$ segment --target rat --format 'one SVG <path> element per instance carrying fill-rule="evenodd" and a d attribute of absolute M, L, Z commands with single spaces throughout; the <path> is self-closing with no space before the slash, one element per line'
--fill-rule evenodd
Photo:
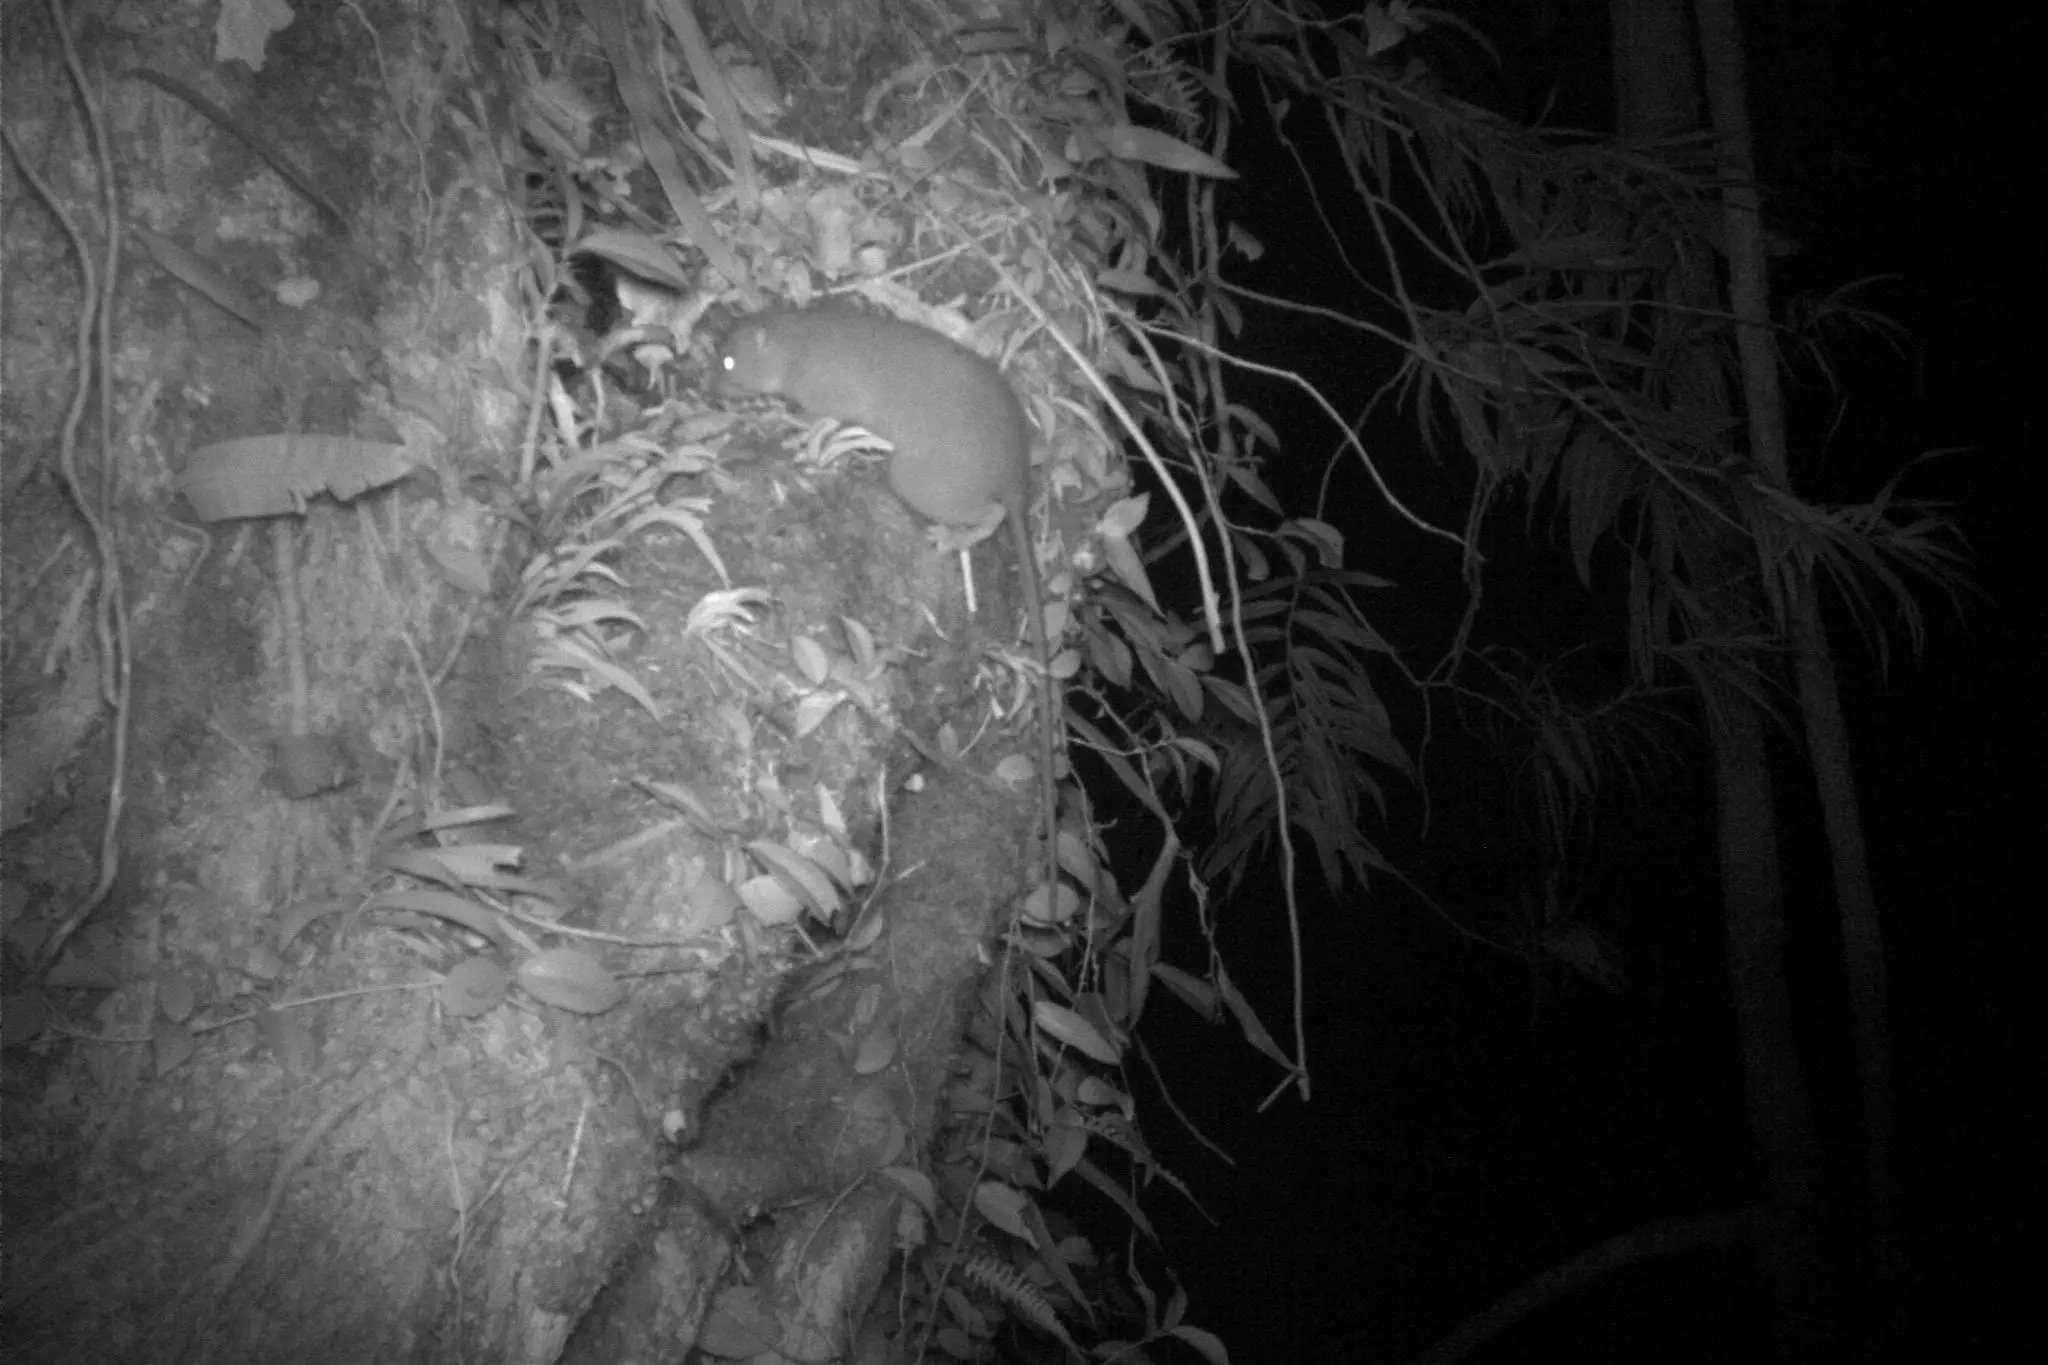
<path fill-rule="evenodd" d="M 952 526 L 979 526 L 996 507 L 1002 510 L 1026 589 L 1030 630 L 1040 666 L 1040 787 L 1047 843 L 1048 915 L 1057 909 L 1057 805 L 1050 649 L 1044 622 L 1042 585 L 1027 519 L 1030 426 L 1015 391 L 991 362 L 934 330 L 902 320 L 832 307 L 766 310 L 740 318 L 719 341 L 712 383 L 714 393 L 782 396 L 807 414 L 858 424 L 893 443 L 887 474 L 892 489 L 908 507 L 930 520 Z"/>

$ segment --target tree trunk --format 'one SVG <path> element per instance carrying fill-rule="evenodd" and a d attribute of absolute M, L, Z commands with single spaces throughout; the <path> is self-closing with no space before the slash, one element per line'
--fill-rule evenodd
<path fill-rule="evenodd" d="M 1779 1359 L 1786 1362 L 1821 1362 L 1833 1337 L 1836 1296 L 1826 1254 L 1822 1162 L 1809 1093 L 1801 1073 L 1784 957 L 1785 925 L 1776 818 L 1764 721 L 1748 697 L 1732 686 L 1715 693 L 1702 689 L 1715 771 L 1726 952 L 1745 1072 L 1747 1112 L 1763 1169 L 1768 1197 L 1757 1253 L 1774 1312 Z M 1700 101 L 1691 35 L 1681 0 L 1647 4 L 1618 0 L 1609 7 L 1619 132 L 1640 136 L 1691 130 L 1701 126 Z M 1693 303 L 1710 309 L 1716 301 L 1713 279 L 1700 261 L 1690 286 Z M 1739 591 L 1726 600 L 1732 617 L 1749 616 L 1755 594 Z M 1698 399 L 1717 391 L 1714 385 L 1678 385 Z M 1737 579 L 1735 562 L 1712 571 L 1725 582 Z"/>
<path fill-rule="evenodd" d="M 1779 583 L 1792 640 L 1804 733 L 1828 843 L 1841 935 L 1864 1158 L 1864 1216 L 1870 1277 L 1861 1294 L 1873 1329 L 1858 1353 L 1866 1360 L 1891 1359 L 1903 1351 L 1908 1301 L 1904 1183 L 1888 1021 L 1888 974 L 1857 802 L 1854 773 L 1832 657 L 1812 577 L 1766 560 L 1759 564 L 1766 581 Z M 1770 325 L 1768 281 L 1749 121 L 1739 18 L 1731 0 L 1697 0 L 1707 88 L 1713 123 L 1732 172 L 1723 191 L 1730 277 L 1730 306 L 1737 324 L 1751 452 L 1762 478 L 1775 488 L 1790 491 L 1777 353 Z"/>
<path fill-rule="evenodd" d="M 195 27 L 53 3 L 4 7 L 7 268 L 4 545 L 8 576 L 46 575 L 6 618 L 9 719 L 60 734 L 33 787 L 6 791 L 6 1256 L 0 1336 L 23 1359 L 159 1362 L 676 1359 L 716 1320 L 733 1342 L 814 1359 L 839 1351 L 897 1244 L 906 1193 L 879 1173 L 930 1149 L 987 945 L 1035 845 L 1030 794 L 986 775 L 1015 740 L 977 688 L 998 602 L 995 542 L 977 550 L 985 617 L 971 619 L 958 573 L 877 479 L 836 473 L 809 484 L 780 460 L 729 461 L 711 497 L 700 436 L 611 440 L 616 387 L 571 392 L 551 362 L 564 244 L 541 244 L 533 198 L 564 192 L 580 136 L 594 164 L 633 165 L 632 132 L 576 117 L 614 95 L 573 7 L 302 4 L 279 33 Z M 236 447 L 270 457 L 235 468 L 245 481 L 298 478 L 289 588 L 233 522 L 195 530 L 176 495 L 197 451 Z M 98 572 L 125 576 L 136 693 L 126 763 L 110 758 L 89 603 Z M 807 949 L 770 872 L 792 868 L 814 902 L 860 881 L 858 853 L 886 866 L 857 950 Z M 115 344 L 98 357 L 69 349 L 83 272 L 108 243 L 145 243 L 110 280 Z M 270 763 L 293 696 L 344 757 L 296 792 Z M 914 811 L 893 727 L 978 737 Z M 112 383 L 108 423 L 55 450 L 80 368 Z M 108 789 L 127 784 L 119 880 L 92 899 Z M 606 583 L 569 577 L 553 619 L 507 598 L 564 563 L 596 564 Z M 77 913 L 47 977 L 15 976 L 15 948 Z M 366 493 L 355 456 L 397 448 L 422 476 Z M 577 633 L 576 610 L 603 606 L 642 629 Z M 96 560 L 77 521 L 97 505 L 115 562 Z M 803 643 L 831 661 L 832 688 L 791 672 Z M 639 533 L 576 520 L 607 504 Z M 108 222 L 106 176 L 123 186 L 129 208 Z M 751 617 L 747 590 L 766 583 L 775 606 Z M 743 1237 L 755 1279 L 730 1273 Z M 352 458 L 305 483 L 321 454 Z"/>
<path fill-rule="evenodd" d="M 1776 842 L 1777 825 L 1764 726 L 1753 704 L 1745 697 L 1708 698 L 1716 791 L 1726 954 L 1744 1066 L 1746 1109 L 1765 1173 L 1768 1198 L 1756 1248 L 1775 1312 L 1778 1359 L 1788 1365 L 1815 1365 L 1831 1359 L 1835 1298 L 1824 1243 L 1824 1170 L 1807 1087 L 1800 1070 L 1786 970 L 1784 908 Z"/>
<path fill-rule="evenodd" d="M 1869 1255 L 1868 1280 L 1861 1297 L 1869 1303 L 1867 1339 L 1861 1343 L 1860 1356 L 1872 1362 L 1904 1359 L 1911 1322 L 1903 1154 L 1893 1074 L 1888 1007 L 1889 988 L 1882 925 L 1877 912 L 1855 789 L 1854 773 L 1833 662 L 1810 584 L 1793 597 L 1795 661 L 1803 721 L 1829 843 L 1851 1015 L 1854 1065 L 1861 1115 L 1864 1164 L 1864 1231 Z"/>

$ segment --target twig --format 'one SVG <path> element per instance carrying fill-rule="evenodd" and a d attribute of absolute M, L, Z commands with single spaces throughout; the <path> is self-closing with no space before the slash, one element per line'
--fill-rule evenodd
<path fill-rule="evenodd" d="M 1520 1320 L 1563 1297 L 1636 1262 L 1742 1241 L 1756 1234 L 1761 1216 L 1758 1209 L 1748 1209 L 1664 1220 L 1611 1238 L 1581 1255 L 1544 1271 L 1467 1321 L 1410 1364 L 1415 1365 L 1452 1365 Z"/>
<path fill-rule="evenodd" d="M 126 72 L 128 76 L 146 81 L 173 95 L 242 142 L 277 173 L 291 187 L 345 233 L 350 224 L 342 211 L 315 186 L 309 177 L 291 163 L 250 124 L 229 113 L 183 82 L 163 73 L 146 68 L 136 68 Z"/>
<path fill-rule="evenodd" d="M 263 1207 L 238 1236 L 224 1264 L 216 1271 L 214 1294 L 225 1293 L 269 1229 L 281 1205 L 284 1192 L 296 1172 L 317 1145 L 350 1114 L 408 1076 L 424 1052 L 431 1030 L 423 1020 L 413 1043 L 396 1067 L 389 1074 L 372 1080 L 355 1093 L 340 1100 L 319 1116 L 288 1152 L 280 1160 L 270 1182 Z"/>
<path fill-rule="evenodd" d="M 59 459 L 62 481 L 92 536 L 101 580 L 95 602 L 102 696 L 112 710 L 112 751 L 97 881 L 89 896 L 63 916 L 36 953 L 35 973 L 38 977 L 54 963 L 70 936 L 107 900 L 119 871 L 119 832 L 124 805 L 131 688 L 130 642 L 123 576 L 111 524 L 114 465 L 112 385 L 112 293 L 119 267 L 120 205 L 112 154 L 101 113 L 75 49 L 62 0 L 49 0 L 48 7 L 64 54 L 66 69 L 78 93 L 99 168 L 106 242 L 101 270 L 96 272 L 83 235 L 48 185 L 41 180 L 10 134 L 5 139 L 25 179 L 48 204 L 78 255 L 83 281 L 75 347 L 80 380 L 60 435 Z M 97 497 L 90 497 L 77 469 L 77 434 L 88 396 L 97 390 L 101 465 Z"/>

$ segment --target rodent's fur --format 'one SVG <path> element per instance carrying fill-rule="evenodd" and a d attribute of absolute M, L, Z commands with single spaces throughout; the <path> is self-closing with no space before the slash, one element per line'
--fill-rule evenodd
<path fill-rule="evenodd" d="M 808 414 L 855 423 L 890 441 L 895 448 L 887 469 L 891 486 L 905 504 L 928 519 L 956 526 L 980 524 L 994 506 L 1002 508 L 1028 597 L 1027 614 L 1040 668 L 1040 780 L 1047 849 L 1047 896 L 1057 898 L 1057 811 L 1053 695 L 1042 588 L 1027 517 L 1030 426 L 1014 391 L 993 364 L 935 331 L 909 322 L 831 307 L 768 310 L 740 318 L 719 342 L 712 381 L 716 394 L 782 395 Z"/>
<path fill-rule="evenodd" d="M 866 427 L 896 446 L 888 471 L 892 487 L 906 504 L 928 519 L 956 526 L 980 523 L 991 506 L 1021 507 L 1026 495 L 1030 443 L 1028 422 L 1013 390 L 991 363 L 933 330 L 904 321 L 827 307 L 802 310 L 769 310 L 740 319 L 720 342 L 714 383 L 719 392 L 781 395 L 814 416 L 828 416 Z"/>

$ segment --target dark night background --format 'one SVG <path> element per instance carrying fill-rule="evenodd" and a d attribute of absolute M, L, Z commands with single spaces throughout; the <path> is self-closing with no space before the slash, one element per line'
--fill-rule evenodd
<path fill-rule="evenodd" d="M 1978 9 L 1808 4 L 1748 15 L 1752 112 L 1774 219 L 1803 242 L 1803 255 L 1775 266 L 1774 294 L 1896 274 L 1864 299 L 1912 328 L 1909 356 L 1856 356 L 1841 428 L 1814 398 L 1794 428 L 1794 477 L 1806 497 L 1860 501 L 1916 453 L 1970 446 L 1913 478 L 1904 491 L 1957 502 L 1986 592 L 1961 621 L 1932 593 L 1924 658 L 1898 648 L 1887 677 L 1854 635 L 1837 631 L 1838 658 L 1892 973 L 1892 1021 L 1907 1150 L 1917 1337 L 1901 1359 L 2006 1359 L 2011 1302 L 2038 1281 L 2034 1239 L 2022 1225 L 2037 1183 L 2018 1125 L 2035 1072 L 2023 1020 L 2041 932 L 2018 892 L 2018 856 L 2043 830 L 2036 791 L 2041 610 L 2027 571 L 2033 429 L 2019 414 L 2036 348 L 2015 334 L 2035 156 L 2020 146 L 2012 35 Z M 1213 1228 L 1163 1192 L 1150 1203 L 1192 1298 L 1189 1320 L 1221 1333 L 1235 1362 L 1406 1359 L 1538 1271 L 1649 1220 L 1737 1207 L 1757 1197 L 1722 955 L 1707 757 L 1695 747 L 1683 779 L 1600 810 L 1593 860 L 1572 868 L 1571 892 L 1615 942 L 1629 981 L 1619 994 L 1469 942 L 1394 881 L 1307 905 L 1312 1103 L 1285 1092 L 1263 1115 L 1253 1112 L 1277 1078 L 1229 1029 L 1209 1030 L 1163 999 L 1148 1016 L 1174 1100 L 1236 1159 L 1233 1171 L 1189 1141 L 1161 1106 L 1148 1110 L 1154 1145 L 1218 1220 Z M 1647 1262 L 1522 1325 L 1471 1360 L 1700 1361 L 1768 1358 L 1748 1252 L 1724 1249 Z M 1845 1194 L 1855 1191 L 1853 1102 L 1826 855 L 1796 762 L 1778 771 L 1797 1000 L 1811 1026 L 1802 1042 Z M 1425 837 L 1414 792 L 1394 790 L 1389 829 L 1371 831 L 1390 858 L 1456 912 L 1511 898 L 1531 877 L 1523 859 L 1463 816 L 1497 809 L 1495 781 L 1442 736 L 1428 758 L 1435 812 Z M 1604 5 L 1567 6 L 1477 7 L 1505 66 L 1469 69 L 1491 107 L 1561 125 L 1607 127 Z M 1297 189 L 1255 169 L 1286 164 L 1251 114 L 1234 160 L 1249 176 L 1224 211 L 1262 237 L 1268 253 L 1246 284 L 1341 307 L 1344 289 Z M 1485 619 L 1493 638 L 1546 646 L 1611 645 L 1553 546 L 1520 563 L 1498 556 L 1512 530 L 1499 515 Z M 1220 913 L 1229 968 L 1278 1035 L 1289 1010 L 1283 905 L 1255 886 Z M 1345 408 L 1384 376 L 1344 369 L 1350 339 L 1254 313 L 1244 352 L 1316 376 Z M 1347 563 L 1400 578 L 1401 542 L 1376 526 Z M 1391 425 L 1378 455 L 1410 494 L 1432 477 Z M 1391 591 L 1384 609 L 1396 638 L 1431 638 L 1427 604 Z M 1321 476 L 1328 433 L 1300 426 L 1302 478 Z M 1246 386 L 1243 400 L 1284 425 L 1284 398 Z M 1203 962 L 1192 935 L 1168 948 L 1186 966 Z M 1331 504 L 1367 505 L 1363 487 Z"/>

